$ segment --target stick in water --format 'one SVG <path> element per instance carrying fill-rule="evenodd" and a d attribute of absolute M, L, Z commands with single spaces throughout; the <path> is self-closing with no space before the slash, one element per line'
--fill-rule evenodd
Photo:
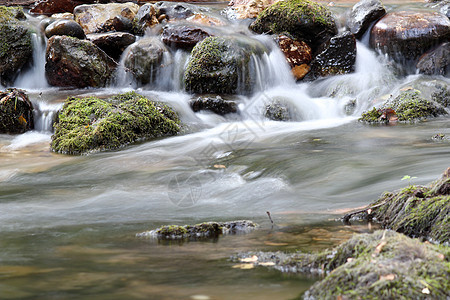
<path fill-rule="evenodd" d="M 271 215 L 269 211 L 266 211 L 267 214 L 272 224 L 274 224 L 273 219 L 272 221 Z"/>

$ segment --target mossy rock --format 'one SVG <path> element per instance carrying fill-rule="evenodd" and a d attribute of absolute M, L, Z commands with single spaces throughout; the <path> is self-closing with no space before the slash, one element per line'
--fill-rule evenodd
<path fill-rule="evenodd" d="M 384 193 L 378 200 L 371 204 L 365 209 L 349 214 L 344 217 L 344 221 L 359 219 L 368 220 L 373 220 L 381 224 L 384 228 L 388 228 L 405 234 L 411 237 L 420 237 L 428 239 L 435 242 L 450 243 L 450 168 L 440 179 L 427 186 L 421 186 L 411 185 L 401 190 L 392 193 L 390 192 Z"/>
<path fill-rule="evenodd" d="M 34 128 L 33 106 L 25 92 L 17 89 L 10 89 L 0 93 L 0 133 L 17 134 L 23 133 Z"/>
<path fill-rule="evenodd" d="M 52 138 L 51 146 L 53 151 L 66 154 L 81 154 L 93 151 L 115 149 L 139 140 L 176 135 L 180 130 L 180 122 L 175 112 L 167 106 L 150 100 L 133 92 L 129 92 L 104 100 L 95 97 L 79 98 L 70 97 L 66 100 L 55 124 L 55 132 Z"/>
<path fill-rule="evenodd" d="M 254 85 L 251 78 L 252 73 L 251 58 L 252 55 L 260 55 L 266 51 L 265 47 L 257 41 L 253 41 L 242 37 L 208 37 L 194 47 L 187 67 L 184 76 L 185 87 L 187 91 L 195 93 L 230 94 L 251 92 Z"/>
<path fill-rule="evenodd" d="M 417 239 L 412 239 L 402 234 L 387 230 L 380 230 L 370 234 L 359 234 L 335 248 L 315 254 L 310 254 L 298 252 L 292 254 L 278 253 L 249 253 L 236 257 L 242 261 L 246 261 L 242 258 L 257 256 L 256 265 L 271 265 L 278 270 L 298 273 L 315 274 L 319 273 L 326 275 L 323 279 L 314 284 L 304 295 L 303 299 L 445 299 L 449 297 L 450 285 L 450 248 L 423 242 Z"/>
<path fill-rule="evenodd" d="M 395 98 L 385 102 L 380 109 L 373 108 L 373 109 L 362 114 L 362 115 L 358 120 L 369 123 L 387 123 L 390 121 L 385 116 L 385 112 L 391 110 L 396 114 L 398 121 L 411 122 L 447 114 L 446 110 L 438 103 L 426 99 L 421 96 L 421 92 L 417 90 L 409 90 L 403 92 Z"/>
<path fill-rule="evenodd" d="M 315 51 L 322 44 L 338 33 L 335 20 L 331 12 L 324 6 L 315 2 L 307 0 L 288 0 L 284 1 L 280 1 L 270 6 L 262 12 L 250 26 L 250 28 L 257 33 L 266 33 L 275 34 L 288 33 L 296 39 L 305 41 Z"/>
<path fill-rule="evenodd" d="M 235 234 L 250 231 L 260 226 L 252 221 L 244 220 L 240 221 L 220 222 L 206 222 L 194 225 L 165 225 L 153 230 L 137 234 L 138 237 L 151 237 L 164 240 L 174 240 L 208 238 L 216 238 L 220 235 L 225 234 Z"/>
<path fill-rule="evenodd" d="M 31 32 L 29 28 L 21 22 L 25 17 L 22 8 L 18 7 L 10 7 L 0 6 L 0 84 L 7 85 L 12 83 L 20 70 L 32 59 L 32 51 Z"/>

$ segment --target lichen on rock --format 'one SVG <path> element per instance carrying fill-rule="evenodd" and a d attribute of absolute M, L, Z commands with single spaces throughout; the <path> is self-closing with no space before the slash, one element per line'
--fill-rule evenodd
<path fill-rule="evenodd" d="M 180 122 L 175 112 L 167 106 L 150 100 L 131 91 L 105 100 L 94 97 L 80 98 L 69 97 L 60 112 L 56 123 L 51 146 L 53 151 L 66 154 L 81 154 L 94 151 L 113 149 L 144 139 L 149 139 L 174 135 L 180 131 Z"/>

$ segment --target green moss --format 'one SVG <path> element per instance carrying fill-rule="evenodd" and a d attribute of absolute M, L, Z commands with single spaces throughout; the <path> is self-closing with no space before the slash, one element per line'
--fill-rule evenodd
<path fill-rule="evenodd" d="M 15 6 L 17 7 L 12 7 L 0 6 L 0 23 L 6 23 L 4 22 L 13 23 L 17 23 L 18 20 L 22 20 L 27 18 L 26 17 L 23 11 L 22 7 Z"/>
<path fill-rule="evenodd" d="M 175 113 L 166 106 L 159 105 L 142 96 L 134 93 L 116 96 L 111 99 L 104 100 L 93 97 L 83 98 L 68 98 L 65 103 L 59 115 L 59 120 L 55 125 L 55 133 L 52 137 L 52 149 L 57 152 L 69 154 L 80 154 L 92 151 L 111 149 L 115 149 L 141 139 L 148 139 L 177 134 L 180 130 L 179 121 Z"/>
<path fill-rule="evenodd" d="M 382 114 L 378 109 L 374 107 L 373 109 L 362 114 L 360 118 L 357 120 L 370 123 L 378 123 L 380 122 L 380 118 Z"/>
<path fill-rule="evenodd" d="M 186 235 L 188 233 L 187 229 L 183 226 L 175 225 L 166 225 L 168 226 L 163 226 L 157 229 L 156 232 L 158 234 L 162 236 L 169 237 L 178 236 L 182 237 Z"/>

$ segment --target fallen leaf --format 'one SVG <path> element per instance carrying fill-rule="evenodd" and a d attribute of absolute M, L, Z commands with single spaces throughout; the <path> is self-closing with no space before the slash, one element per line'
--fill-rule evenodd
<path fill-rule="evenodd" d="M 387 275 L 381 275 L 379 280 L 386 280 L 391 281 L 395 279 L 395 274 L 389 274 Z"/>
<path fill-rule="evenodd" d="M 382 241 L 380 244 L 379 243 L 375 249 L 374 254 L 373 252 L 372 257 L 374 257 L 379 254 L 380 254 L 383 248 L 387 243 L 386 241 Z"/>
<path fill-rule="evenodd" d="M 254 267 L 254 265 L 252 264 L 237 264 L 239 265 L 235 265 L 231 268 L 238 269 L 253 269 Z"/>
<path fill-rule="evenodd" d="M 424 288 L 422 291 L 423 294 L 430 294 L 430 290 L 428 288 Z"/>
<path fill-rule="evenodd" d="M 273 266 L 276 264 L 273 262 L 262 262 L 260 263 L 259 264 L 259 265 L 264 266 Z"/>
<path fill-rule="evenodd" d="M 347 262 L 350 262 L 354 260 L 354 258 L 350 257 L 348 259 L 347 257 Z"/>
<path fill-rule="evenodd" d="M 21 116 L 19 116 L 18 120 L 21 125 L 27 125 L 27 121 L 26 120 L 23 116 L 22 114 Z"/>
<path fill-rule="evenodd" d="M 255 255 L 252 256 L 247 258 L 240 259 L 241 262 L 249 263 L 253 262 L 257 262 L 258 261 L 258 257 Z"/>
<path fill-rule="evenodd" d="M 226 169 L 226 166 L 224 165 L 220 165 L 216 164 L 215 166 L 214 164 L 214 168 L 221 169 Z"/>

